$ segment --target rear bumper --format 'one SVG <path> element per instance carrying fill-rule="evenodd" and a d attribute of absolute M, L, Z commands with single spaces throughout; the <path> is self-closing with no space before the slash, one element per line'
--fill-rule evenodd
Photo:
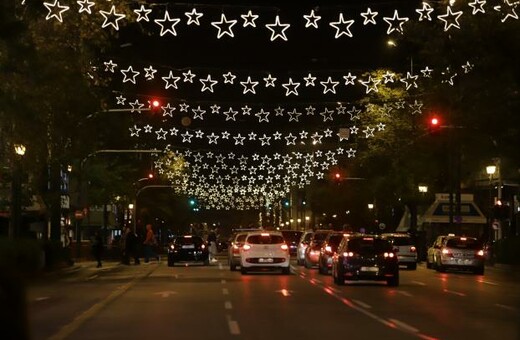
<path fill-rule="evenodd" d="M 273 258 L 273 262 L 270 263 L 266 262 L 260 262 L 260 258 L 244 258 L 240 259 L 239 264 L 241 267 L 248 268 L 286 268 L 290 266 L 290 258 L 288 257 L 286 258 Z"/>

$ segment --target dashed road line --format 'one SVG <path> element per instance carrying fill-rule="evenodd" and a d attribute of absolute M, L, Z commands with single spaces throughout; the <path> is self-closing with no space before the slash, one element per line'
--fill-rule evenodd
<path fill-rule="evenodd" d="M 412 294 L 406 291 L 400 290 L 396 290 L 397 293 L 407 297 L 412 297 Z"/>
<path fill-rule="evenodd" d="M 478 282 L 494 286 L 499 286 L 499 284 L 494 282 L 483 280 L 478 280 Z"/>
<path fill-rule="evenodd" d="M 237 321 L 232 320 L 230 315 L 227 315 L 226 318 L 227 318 L 228 326 L 229 330 L 232 335 L 238 335 L 240 334 L 240 330 L 239 325 Z"/>
<path fill-rule="evenodd" d="M 411 333 L 418 333 L 419 331 L 418 329 L 403 322 L 396 319 L 387 319 L 394 324 L 399 328 Z"/>
<path fill-rule="evenodd" d="M 515 307 L 501 304 L 496 303 L 498 304 L 495 304 L 496 307 L 497 305 L 497 307 L 511 311 L 517 311 L 517 307 L 516 309 Z"/>
<path fill-rule="evenodd" d="M 370 305 L 358 300 L 352 299 L 352 301 L 364 308 L 366 309 L 370 309 L 371 307 Z"/>
<path fill-rule="evenodd" d="M 461 292 L 453 291 L 445 289 L 443 290 L 446 294 L 447 293 L 463 297 L 467 296 L 466 295 L 466 294 Z"/>
<path fill-rule="evenodd" d="M 228 295 L 229 294 L 229 290 L 227 288 L 223 288 L 222 290 L 222 294 L 224 295 Z"/>
<path fill-rule="evenodd" d="M 420 286 L 426 286 L 426 283 L 418 281 L 410 281 L 413 283 Z"/>
<path fill-rule="evenodd" d="M 221 282 L 221 284 L 226 284 L 226 280 L 224 279 L 222 279 Z"/>
<path fill-rule="evenodd" d="M 230 310 L 232 309 L 232 303 L 229 301 L 225 301 L 224 305 L 225 309 Z"/>

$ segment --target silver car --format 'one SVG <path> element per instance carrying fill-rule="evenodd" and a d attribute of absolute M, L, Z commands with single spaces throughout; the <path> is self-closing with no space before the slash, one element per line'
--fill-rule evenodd
<path fill-rule="evenodd" d="M 469 270 L 478 275 L 484 275 L 484 266 L 485 256 L 482 242 L 477 239 L 478 238 L 461 236 L 447 236 L 444 240 L 440 249 L 439 250 L 439 254 L 436 258 L 435 267 L 437 271 L 444 272 L 448 269 Z"/>
<path fill-rule="evenodd" d="M 229 266 L 231 271 L 235 271 L 237 266 L 240 266 L 240 249 L 244 242 L 247 236 L 247 232 L 240 232 L 235 234 L 234 234 L 231 240 L 230 244 L 228 248 L 228 260 Z"/>
<path fill-rule="evenodd" d="M 306 249 L 310 242 L 314 233 L 313 231 L 305 231 L 302 235 L 298 244 L 297 249 L 296 257 L 298 266 L 299 265 L 304 265 L 305 257 L 305 253 Z"/>
<path fill-rule="evenodd" d="M 399 265 L 405 265 L 408 269 L 415 270 L 417 267 L 417 249 L 415 243 L 410 235 L 405 233 L 385 233 L 381 236 L 390 242 L 396 252 L 398 257 L 398 261 Z"/>

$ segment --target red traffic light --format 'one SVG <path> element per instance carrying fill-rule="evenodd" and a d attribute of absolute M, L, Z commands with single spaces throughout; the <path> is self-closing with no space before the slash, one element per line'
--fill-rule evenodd
<path fill-rule="evenodd" d="M 156 99 L 155 99 L 151 101 L 151 104 L 153 108 L 159 108 L 160 106 L 160 101 Z"/>
<path fill-rule="evenodd" d="M 334 178 L 338 180 L 341 179 L 341 174 L 339 173 L 335 173 L 334 177 L 336 177 Z"/>
<path fill-rule="evenodd" d="M 150 179 L 154 178 L 154 174 L 153 173 L 149 173 L 148 176 L 149 180 Z"/>
<path fill-rule="evenodd" d="M 430 124 L 433 126 L 439 126 L 440 122 L 438 118 L 437 117 L 433 117 L 432 119 L 431 117 Z"/>
<path fill-rule="evenodd" d="M 150 111 L 153 112 L 159 112 L 161 108 L 161 101 L 157 99 L 151 99 L 149 102 L 150 107 Z"/>

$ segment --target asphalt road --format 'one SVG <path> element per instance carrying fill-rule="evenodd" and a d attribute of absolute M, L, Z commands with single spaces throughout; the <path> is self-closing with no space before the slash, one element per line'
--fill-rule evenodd
<path fill-rule="evenodd" d="M 242 275 L 238 272 L 230 272 L 224 257 L 211 266 L 185 266 L 167 267 L 165 262 L 129 266 L 107 263 L 102 269 L 86 266 L 32 283 L 27 291 L 30 334 L 32 339 L 149 339 L 156 337 L 163 339 L 386 339 L 520 339 L 520 273 L 488 267 L 485 277 L 461 273 L 438 273 L 421 265 L 416 271 L 402 270 L 400 287 L 388 287 L 382 283 L 357 283 L 339 287 L 333 284 L 332 277 L 320 275 L 317 271 L 293 265 L 292 274 L 264 273 Z"/>

